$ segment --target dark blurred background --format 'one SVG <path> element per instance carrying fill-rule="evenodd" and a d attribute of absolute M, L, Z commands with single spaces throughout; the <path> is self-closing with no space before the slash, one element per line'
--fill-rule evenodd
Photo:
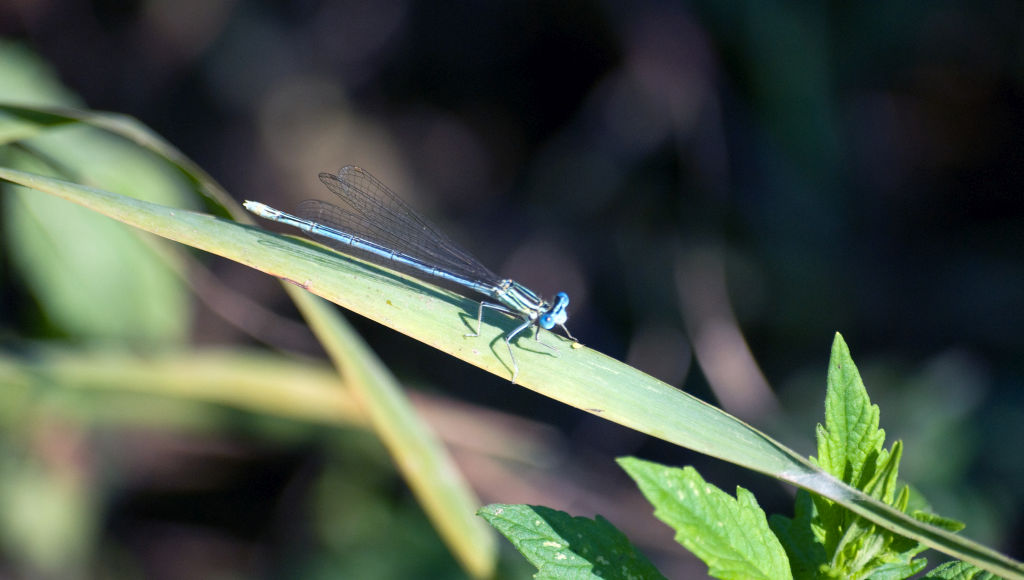
<path fill-rule="evenodd" d="M 849 343 L 889 437 L 907 443 L 901 475 L 928 498 L 937 512 L 969 523 L 964 534 L 1024 558 L 1024 461 L 1024 338 L 1024 4 L 1018 2 L 569 2 L 218 2 L 161 0 L 120 2 L 6 0 L 0 4 L 0 60 L 33 62 L 39 72 L 26 82 L 55 86 L 48 101 L 131 114 L 176 145 L 240 199 L 257 199 L 286 210 L 307 197 L 328 198 L 315 175 L 352 163 L 368 168 L 498 272 L 549 295 L 564 289 L 571 297 L 569 328 L 586 344 L 725 408 L 805 454 L 814 454 L 813 425 L 821 420 L 828 349 L 837 330 Z M 791 491 L 766 478 L 653 441 L 526 391 L 352 315 L 370 345 L 406 384 L 555 426 L 585 500 L 548 488 L 514 499 L 477 490 L 485 500 L 542 503 L 589 517 L 602 512 L 621 527 L 600 490 L 630 487 L 610 459 L 631 453 L 677 465 L 692 464 L 725 490 L 751 487 L 769 512 L 790 513 Z M 176 529 L 197 559 L 220 557 L 213 538 L 237 537 L 254 505 L 276 502 L 301 478 L 324 479 L 322 448 L 268 451 L 248 467 L 262 486 L 219 489 L 218 518 L 180 496 L 149 497 L 142 487 L 109 506 L 107 533 L 130 546 L 141 529 Z M 245 539 L 266 548 L 257 560 L 223 565 L 238 575 L 312 573 L 313 566 L 288 568 L 303 552 L 288 529 Z M 287 316 L 295 316 L 272 278 L 211 258 L 207 264 L 227 285 Z M 260 343 L 197 303 L 188 330 L 194 344 L 221 345 Z M 638 503 L 635 524 L 663 542 L 651 555 L 666 573 L 702 573 Z M 311 334 L 268 330 L 264 340 L 319 357 Z M 162 543 L 152 539 L 149 551 L 119 547 L 124 562 L 146 561 Z M 381 476 L 401 503 L 410 501 L 379 457 Z M 175 501 L 200 515 L 186 527 L 167 505 Z M 4 335 L 38 335 L 10 314 Z M 29 99 L 9 77 L 3 99 Z M 32 304 L 16 290 L 7 290 L 7 304 Z"/>

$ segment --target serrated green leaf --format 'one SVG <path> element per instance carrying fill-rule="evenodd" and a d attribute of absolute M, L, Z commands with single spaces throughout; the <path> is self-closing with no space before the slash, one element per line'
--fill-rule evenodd
<path fill-rule="evenodd" d="M 896 441 L 890 452 L 879 455 L 878 468 L 872 478 L 861 488 L 873 497 L 893 506 L 895 498 L 895 491 L 898 481 L 899 463 L 902 457 L 903 442 Z"/>
<path fill-rule="evenodd" d="M 927 548 L 917 542 L 877 527 L 864 518 L 856 517 L 850 524 L 840 544 L 839 549 L 825 569 L 830 576 L 855 579 L 864 578 L 886 578 L 901 579 L 909 577 L 923 569 L 926 564 L 926 559 L 913 559 Z"/>
<path fill-rule="evenodd" d="M 660 579 L 664 577 L 628 540 L 622 533 L 603 517 L 597 516 L 593 520 L 583 517 L 574 517 L 560 511 L 540 506 L 492 504 L 479 510 L 478 514 L 508 539 L 539 570 L 534 578 L 547 579 Z"/>
<path fill-rule="evenodd" d="M 923 577 L 922 580 L 997 580 L 999 577 L 966 562 L 954 561 L 942 564 Z"/>
<path fill-rule="evenodd" d="M 836 555 L 832 558 L 831 567 L 847 575 L 863 577 L 873 577 L 883 566 L 887 566 L 894 560 L 902 563 L 906 560 L 905 568 L 913 568 L 909 563 L 909 558 L 902 558 L 890 550 L 890 545 L 897 537 L 879 528 L 866 519 L 851 514 L 845 520 L 843 536 L 834 549 Z M 871 480 L 865 486 L 865 492 L 890 504 L 893 499 L 899 460 L 902 453 L 902 446 L 897 442 L 893 447 L 893 451 L 882 459 L 883 464 Z M 922 550 L 916 542 L 912 542 L 899 551 L 916 554 Z M 833 504 L 829 509 L 847 511 Z M 888 574 L 892 574 L 894 569 L 888 569 Z"/>
<path fill-rule="evenodd" d="M 838 333 L 834 339 L 827 377 L 826 424 L 818 427 L 818 464 L 839 479 L 861 489 L 864 483 L 865 469 L 869 470 L 868 477 L 872 476 L 875 462 L 882 451 L 885 434 L 879 427 L 879 408 L 870 403 L 865 387 L 845 342 Z"/>
<path fill-rule="evenodd" d="M 924 558 L 907 562 L 896 562 L 883 564 L 871 570 L 870 573 L 862 577 L 871 580 L 903 580 L 916 574 L 922 570 L 928 564 Z"/>
<path fill-rule="evenodd" d="M 936 514 L 915 510 L 911 514 L 914 518 L 919 520 L 952 532 L 956 532 L 964 529 L 965 525 L 963 522 L 951 518 L 947 518 Z"/>
<path fill-rule="evenodd" d="M 816 512 L 811 494 L 803 490 L 799 490 L 795 497 L 794 518 L 791 519 L 774 513 L 769 519 L 769 524 L 786 551 L 794 578 L 815 578 L 822 567 L 829 561 L 823 543 L 823 532 L 815 522 Z"/>
<path fill-rule="evenodd" d="M 904 485 L 891 505 L 897 509 L 906 513 L 910 498 L 910 489 L 908 485 Z"/>
<path fill-rule="evenodd" d="M 827 375 L 826 422 L 816 428 L 819 456 L 813 460 L 836 477 L 862 491 L 876 475 L 878 466 L 889 459 L 889 454 L 883 449 L 884 433 L 879 427 L 879 408 L 871 403 L 864 385 L 845 341 L 837 334 L 833 343 Z M 849 563 L 863 547 L 873 528 L 861 521 L 857 515 L 823 497 L 813 496 L 819 522 L 823 535 L 824 548 L 829 557 L 829 568 L 844 574 L 850 573 Z"/>
<path fill-rule="evenodd" d="M 710 576 L 725 579 L 780 579 L 792 577 L 785 550 L 769 527 L 765 514 L 752 494 L 741 487 L 737 487 L 737 497 L 733 498 L 713 485 L 706 483 L 692 467 L 672 468 L 634 458 L 619 458 L 619 463 L 636 482 L 647 499 L 655 508 L 655 516 L 676 531 L 676 540 L 708 564 Z"/>
<path fill-rule="evenodd" d="M 818 425 L 819 464 L 872 497 L 903 511 L 909 503 L 909 489 L 905 487 L 896 495 L 899 465 L 903 450 L 902 442 L 895 442 L 891 450 L 883 449 L 885 431 L 879 428 L 879 408 L 872 404 L 845 342 L 837 334 L 833 347 L 828 375 L 828 392 L 826 398 L 826 426 Z M 830 577 L 903 579 L 917 573 L 927 564 L 924 559 L 913 559 L 926 548 L 917 541 L 896 534 L 830 500 L 815 495 L 816 522 L 828 560 L 820 572 Z"/>

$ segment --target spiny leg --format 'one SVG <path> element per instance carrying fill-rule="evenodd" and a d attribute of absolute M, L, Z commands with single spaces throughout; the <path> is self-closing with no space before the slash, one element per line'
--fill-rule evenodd
<path fill-rule="evenodd" d="M 480 301 L 478 311 L 478 326 L 475 333 L 470 333 L 463 335 L 466 337 L 479 337 L 482 324 L 482 315 L 485 307 L 493 309 L 510 314 L 514 314 L 512 311 L 502 305 Z"/>
<path fill-rule="evenodd" d="M 579 342 L 569 331 L 565 324 L 558 325 L 562 328 L 568 338 L 569 338 L 575 342 Z"/>
<path fill-rule="evenodd" d="M 536 326 L 534 338 L 537 343 L 548 348 L 555 353 L 555 356 L 557 356 L 558 349 L 553 345 L 547 343 L 541 340 L 541 330 L 540 326 Z"/>
<path fill-rule="evenodd" d="M 514 315 L 515 313 L 502 305 L 480 301 L 478 311 L 478 325 L 475 333 L 470 333 L 463 335 L 466 337 L 479 337 L 482 326 L 482 316 L 484 308 L 488 308 L 509 314 Z M 512 382 L 514 385 L 518 374 L 518 365 L 511 346 L 510 340 L 527 327 L 532 324 L 532 320 L 526 320 L 524 323 L 512 331 L 504 338 L 509 351 L 513 368 L 513 373 Z"/>
<path fill-rule="evenodd" d="M 512 383 L 515 385 L 519 370 L 517 362 L 510 342 L 521 332 L 532 324 L 533 324 L 533 321 L 528 319 L 519 326 L 506 335 L 505 340 L 510 356 L 513 367 L 513 372 Z"/>
<path fill-rule="evenodd" d="M 535 341 L 542 345 L 547 347 L 556 353 L 558 352 L 558 348 L 554 346 L 541 341 L 540 337 L 541 335 L 541 327 L 538 325 L 536 329 L 535 336 Z M 570 339 L 575 343 L 580 342 L 573 336 L 564 323 L 559 325 L 562 329 L 568 338 Z"/>

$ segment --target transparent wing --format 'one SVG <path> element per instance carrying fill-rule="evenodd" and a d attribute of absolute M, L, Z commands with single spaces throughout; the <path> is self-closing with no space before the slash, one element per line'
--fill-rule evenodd
<path fill-rule="evenodd" d="M 314 221 L 432 265 L 469 280 L 495 286 L 500 279 L 473 256 L 458 246 L 400 199 L 392 190 L 363 169 L 347 165 L 336 174 L 320 173 L 319 178 L 340 200 L 339 205 L 317 200 L 308 200 L 300 203 L 296 215 Z M 370 253 L 357 251 L 352 247 L 322 236 L 315 236 L 323 243 L 345 253 L 356 254 L 370 261 L 422 277 L 423 273 L 412 269 L 399 267 L 393 262 Z"/>

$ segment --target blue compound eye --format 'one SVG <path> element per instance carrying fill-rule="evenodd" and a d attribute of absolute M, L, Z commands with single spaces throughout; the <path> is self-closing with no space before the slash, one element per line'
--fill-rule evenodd
<path fill-rule="evenodd" d="M 543 328 L 549 330 L 553 328 L 556 324 L 564 324 L 567 319 L 567 314 L 566 310 L 569 300 L 567 294 L 563 292 L 559 292 L 555 297 L 554 304 L 549 310 L 538 318 L 538 324 Z"/>

